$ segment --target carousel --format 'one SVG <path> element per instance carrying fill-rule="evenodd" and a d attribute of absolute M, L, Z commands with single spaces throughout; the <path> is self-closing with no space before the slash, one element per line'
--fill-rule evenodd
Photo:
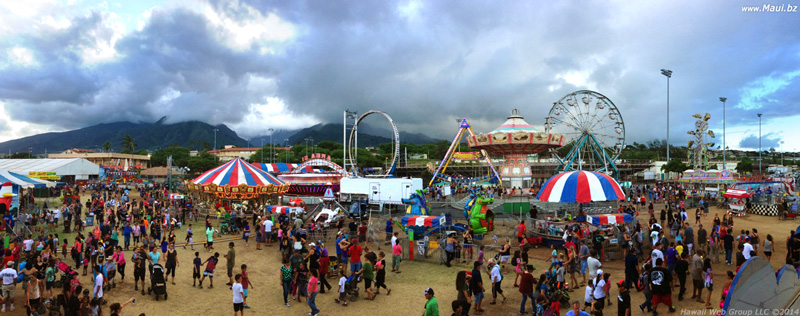
<path fill-rule="evenodd" d="M 545 182 L 537 196 L 538 201 L 553 203 L 561 203 L 576 206 L 573 211 L 555 212 L 551 214 L 546 214 L 541 218 L 531 219 L 529 233 L 536 238 L 541 238 L 541 243 L 548 246 L 553 244 L 557 247 L 563 247 L 568 230 L 583 232 L 605 232 L 612 231 L 619 232 L 618 225 L 631 224 L 634 218 L 633 214 L 616 213 L 616 208 L 592 208 L 583 206 L 601 202 L 617 204 L 626 197 L 619 184 L 611 177 L 605 174 L 592 171 L 580 170 L 560 173 L 554 176 Z M 612 244 L 617 239 L 611 239 Z"/>
<path fill-rule="evenodd" d="M 187 189 L 198 193 L 200 200 L 209 203 L 217 204 L 216 210 L 220 207 L 230 209 L 231 204 L 238 203 L 244 204 L 253 203 L 263 205 L 267 205 L 270 201 L 277 202 L 277 196 L 281 195 L 288 191 L 290 186 L 268 172 L 255 167 L 238 157 L 222 165 L 207 171 L 196 178 L 185 182 Z"/>

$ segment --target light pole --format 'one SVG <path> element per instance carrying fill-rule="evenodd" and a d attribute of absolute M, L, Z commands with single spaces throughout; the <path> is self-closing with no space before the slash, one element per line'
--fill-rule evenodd
<path fill-rule="evenodd" d="M 671 161 L 670 160 L 670 156 L 669 129 L 669 116 L 670 118 L 669 111 L 669 79 L 671 78 L 672 72 L 671 70 L 663 69 L 661 69 L 661 74 L 667 77 L 667 145 L 666 143 L 667 149 L 667 162 Z"/>
<path fill-rule="evenodd" d="M 312 136 L 310 139 L 310 141 L 312 145 L 312 156 L 315 153 L 314 140 Z"/>
<path fill-rule="evenodd" d="M 723 166 L 722 170 L 726 170 L 726 142 L 725 121 L 725 105 L 727 98 L 725 97 L 720 97 L 719 99 L 723 104 Z"/>
<path fill-rule="evenodd" d="M 261 155 L 261 159 L 260 159 L 261 161 L 259 162 L 263 163 L 263 154 L 264 144 L 264 140 L 262 137 L 262 142 Z"/>
<path fill-rule="evenodd" d="M 784 161 L 783 157 L 784 157 L 782 150 L 782 146 L 784 143 L 784 142 L 782 139 L 779 143 L 779 151 L 781 151 L 781 166 L 784 166 Z"/>
<path fill-rule="evenodd" d="M 285 159 L 284 163 L 288 163 L 288 157 L 289 155 L 288 150 L 285 150 L 285 156 L 284 154 Z M 287 138 L 285 139 L 284 140 L 284 147 L 288 147 L 288 143 L 289 139 Z"/>
<path fill-rule="evenodd" d="M 274 147 L 273 138 L 274 130 L 273 128 L 269 128 L 268 130 L 270 133 L 270 163 L 273 163 L 274 155 Z M 262 151 L 263 153 L 263 148 Z"/>
<path fill-rule="evenodd" d="M 216 128 L 213 130 L 214 134 L 214 144 L 215 160 L 215 164 L 218 160 L 217 141 L 216 133 L 220 130 Z"/>
<path fill-rule="evenodd" d="M 761 120 L 762 114 L 760 113 L 758 113 L 759 121 L 759 173 L 761 173 L 762 169 L 762 159 L 761 154 L 762 156 L 761 149 Z"/>
<path fill-rule="evenodd" d="M 309 139 L 310 138 L 306 138 L 304 139 L 305 141 L 305 156 L 309 155 L 308 154 L 308 150 L 307 150 Z"/>

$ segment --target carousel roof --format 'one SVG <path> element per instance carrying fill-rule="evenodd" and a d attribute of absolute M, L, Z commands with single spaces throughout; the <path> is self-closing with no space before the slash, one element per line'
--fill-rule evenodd
<path fill-rule="evenodd" d="M 243 184 L 249 186 L 285 185 L 285 183 L 270 173 L 257 168 L 238 157 L 222 165 L 208 171 L 191 181 L 199 185 L 204 185 L 215 184 L 219 186 L 238 186 Z"/>
<path fill-rule="evenodd" d="M 501 133 L 512 133 L 520 131 L 527 132 L 539 132 L 525 121 L 523 117 L 519 115 L 519 110 L 515 109 L 511 113 L 511 114 L 504 123 L 494 130 L 488 134 Z"/>

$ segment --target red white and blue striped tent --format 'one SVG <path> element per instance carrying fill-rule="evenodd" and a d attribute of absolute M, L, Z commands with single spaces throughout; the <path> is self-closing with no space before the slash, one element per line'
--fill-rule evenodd
<path fill-rule="evenodd" d="M 254 187 L 259 186 L 265 186 L 274 185 L 278 186 L 286 184 L 274 175 L 253 166 L 242 159 L 238 157 L 222 165 L 208 171 L 191 181 L 198 185 L 207 185 L 214 184 L 220 186 L 236 186 L 245 185 Z"/>
<path fill-rule="evenodd" d="M 617 182 L 609 176 L 601 173 L 590 171 L 572 171 L 558 174 L 550 178 L 542 187 L 537 196 L 540 201 L 549 202 L 574 203 L 586 203 L 594 201 L 606 201 L 621 200 L 625 199 L 625 195 Z"/>
<path fill-rule="evenodd" d="M 269 213 L 272 213 L 285 214 L 288 212 L 291 207 L 289 206 L 268 206 L 267 209 Z"/>
<path fill-rule="evenodd" d="M 608 225 L 628 223 L 632 222 L 632 216 L 629 214 L 600 214 L 596 215 L 591 215 L 587 216 L 586 221 L 591 224 L 596 226 L 603 225 Z"/>
<path fill-rule="evenodd" d="M 401 218 L 401 226 L 410 226 L 433 227 L 437 227 L 442 225 L 445 221 L 445 216 L 425 216 L 419 215 L 421 216 L 405 216 Z"/>
<path fill-rule="evenodd" d="M 265 171 L 278 174 L 287 173 L 291 172 L 301 164 L 283 163 L 250 163 L 255 167 Z M 314 168 L 310 166 L 305 166 L 301 172 L 302 173 L 311 173 L 318 172 Z"/>

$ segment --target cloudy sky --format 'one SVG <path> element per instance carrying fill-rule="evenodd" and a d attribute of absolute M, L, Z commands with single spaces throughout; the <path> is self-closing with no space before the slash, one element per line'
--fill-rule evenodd
<path fill-rule="evenodd" d="M 662 67 L 674 71 L 670 84 L 671 143 L 685 145 L 695 112 L 712 114 L 710 124 L 722 142 L 722 96 L 727 97 L 727 145 L 732 148 L 758 148 L 758 113 L 763 113 L 762 146 L 767 149 L 785 141 L 782 150 L 800 149 L 800 114 L 800 12 L 743 12 L 746 6 L 788 3 L 746 0 L 702 1 L 188 1 L 139 0 L 135 1 L 30 0 L 0 2 L 0 141 L 48 131 L 60 131 L 116 121 L 155 121 L 166 114 L 170 121 L 196 120 L 227 124 L 245 138 L 267 134 L 267 129 L 298 129 L 322 122 L 341 122 L 344 108 L 363 112 L 372 109 L 388 112 L 402 130 L 448 139 L 456 133 L 456 118 L 467 117 L 478 132 L 487 132 L 501 123 L 512 108 L 519 108 L 530 124 L 541 126 L 553 103 L 574 90 L 589 89 L 602 93 L 617 105 L 625 121 L 628 143 L 666 137 L 666 79 L 659 71 Z M 384 124 L 377 118 L 369 118 L 370 124 Z"/>

